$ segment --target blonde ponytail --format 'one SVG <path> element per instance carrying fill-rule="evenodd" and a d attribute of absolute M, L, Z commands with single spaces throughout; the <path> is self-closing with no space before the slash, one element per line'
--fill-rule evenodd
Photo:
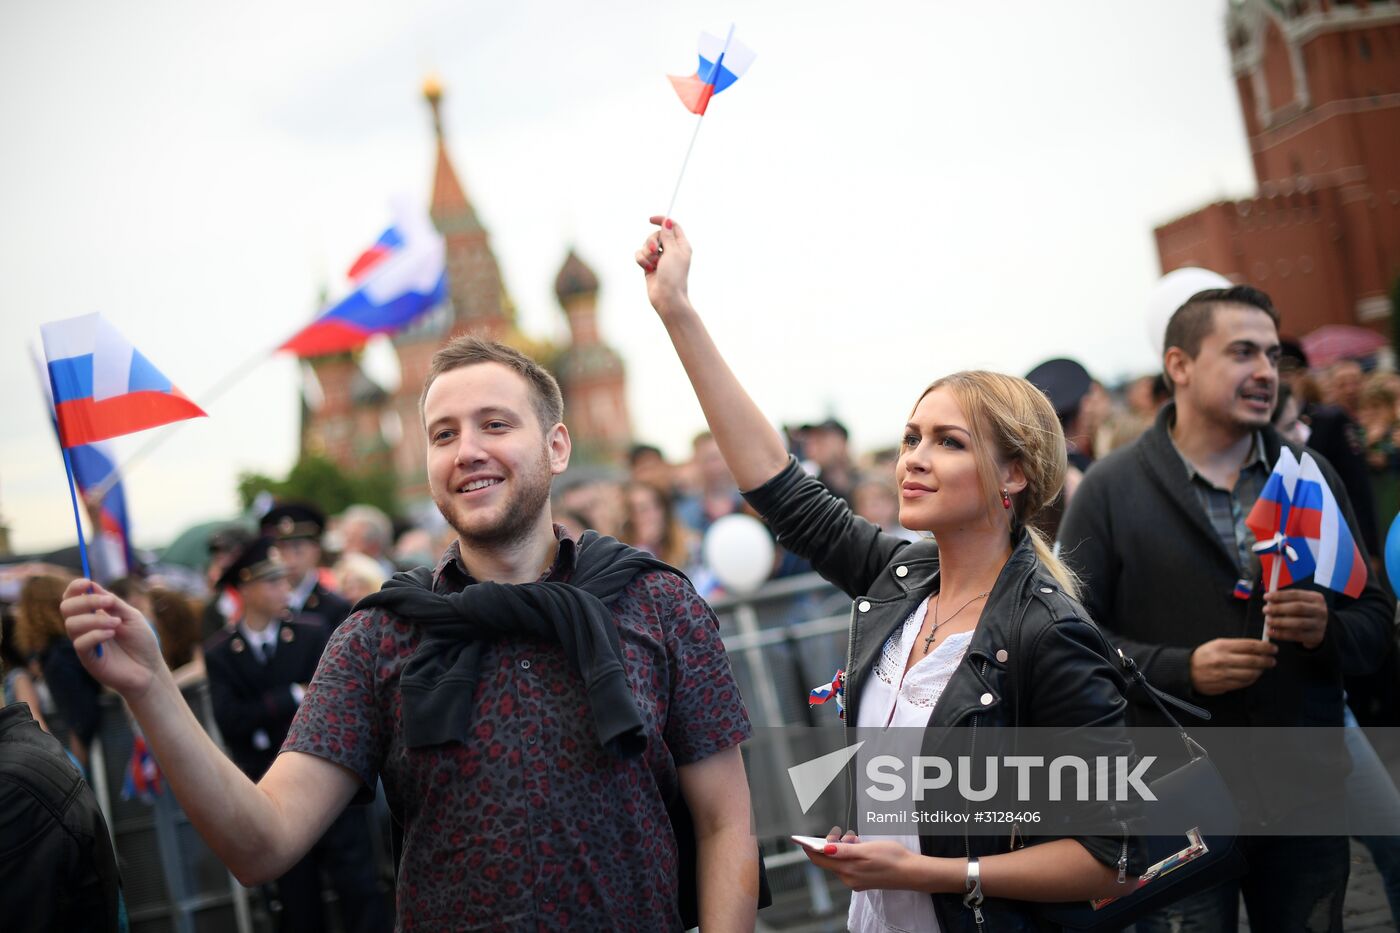
<path fill-rule="evenodd" d="M 1040 562 L 1060 586 L 1062 590 L 1075 600 L 1079 600 L 1081 582 L 1073 570 L 1056 556 L 1052 546 L 1041 532 L 1032 526 L 1025 526 L 1025 532 L 1029 537 L 1037 557 Z"/>

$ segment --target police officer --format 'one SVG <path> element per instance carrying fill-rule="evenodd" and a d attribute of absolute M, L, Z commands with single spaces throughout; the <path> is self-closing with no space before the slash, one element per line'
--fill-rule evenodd
<path fill-rule="evenodd" d="M 287 608 L 290 584 L 287 564 L 274 540 L 264 536 L 249 543 L 229 565 L 217 582 L 236 591 L 242 609 L 234 624 L 211 637 L 204 648 L 214 716 L 232 760 L 256 782 L 274 761 L 319 661 L 329 633 L 318 621 L 295 620 Z M 321 931 L 325 926 L 322 908 L 320 869 L 328 870 L 341 901 L 346 930 L 388 930 L 390 923 L 387 907 L 377 885 L 368 825 L 363 807 L 347 807 L 307 855 L 276 882 L 282 907 L 280 928 L 285 931 Z"/>
<path fill-rule="evenodd" d="M 325 516 L 313 506 L 301 503 L 285 503 L 272 508 L 261 520 L 262 533 L 276 541 L 291 578 L 291 587 L 288 605 L 293 614 L 303 621 L 316 621 L 325 628 L 328 636 L 350 613 L 352 604 L 320 582 L 321 539 L 325 529 Z"/>

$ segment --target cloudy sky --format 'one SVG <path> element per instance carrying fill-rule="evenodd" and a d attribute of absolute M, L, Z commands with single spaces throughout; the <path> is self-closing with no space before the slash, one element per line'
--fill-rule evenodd
<path fill-rule="evenodd" d="M 381 231 L 396 193 L 427 200 L 433 157 L 430 117 L 418 89 L 429 71 L 443 78 L 445 125 L 457 167 L 485 225 L 527 333 L 563 335 L 551 281 L 570 243 L 599 274 L 602 331 L 627 359 L 634 431 L 680 458 L 703 422 L 630 262 L 651 214 L 665 209 L 693 124 L 663 76 L 692 72 L 698 30 L 723 33 L 730 21 L 759 58 L 746 77 L 711 106 L 675 210 L 696 244 L 692 295 L 736 369 L 774 421 L 841 416 L 861 449 L 891 443 L 919 389 L 938 374 L 979 365 L 1021 373 L 1046 356 L 1074 355 L 1107 380 L 1151 367 L 1142 309 L 1158 270 L 1150 228 L 1216 197 L 1248 195 L 1253 184 L 1223 37 L 1224 0 L 862 4 L 792 0 L 688 4 L 316 0 L 227 4 L 8 1 L 0 6 L 0 205 L 0 260 L 6 301 L 0 320 L 0 510 L 21 550 L 72 541 L 64 476 L 27 355 L 40 322 L 100 310 L 196 401 L 229 373 L 278 343 L 314 313 L 318 292 L 343 289 L 343 269 Z M 271 357 L 209 407 L 211 418 L 182 425 L 126 479 L 138 542 L 159 546 L 188 523 L 231 513 L 239 470 L 284 473 L 296 457 L 298 373 L 292 360 Z M 125 457 L 143 444 L 140 436 L 116 442 Z"/>

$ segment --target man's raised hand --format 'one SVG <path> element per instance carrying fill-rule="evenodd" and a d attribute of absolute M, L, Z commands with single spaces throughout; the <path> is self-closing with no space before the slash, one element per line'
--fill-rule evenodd
<path fill-rule="evenodd" d="M 649 300 L 662 318 L 688 307 L 688 273 L 692 253 L 691 247 L 680 226 L 672 220 L 655 214 L 649 221 L 660 228 L 650 235 L 635 255 L 635 259 L 644 272 Z"/>
<path fill-rule="evenodd" d="M 138 611 L 90 580 L 78 579 L 68 585 L 60 606 L 69 638 L 84 666 L 96 680 L 119 693 L 128 701 L 141 698 L 151 686 L 157 674 L 165 669 L 153 628 Z M 98 645 L 104 645 L 101 657 L 95 652 Z"/>

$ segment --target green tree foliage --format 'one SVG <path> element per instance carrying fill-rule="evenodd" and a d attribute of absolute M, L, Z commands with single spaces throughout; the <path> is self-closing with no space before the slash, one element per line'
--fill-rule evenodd
<path fill-rule="evenodd" d="M 348 473 L 327 458 L 313 455 L 299 460 L 284 479 L 280 480 L 258 473 L 244 472 L 238 477 L 238 494 L 244 510 L 249 508 L 256 497 L 265 490 L 279 501 L 299 501 L 312 503 L 329 515 L 340 512 L 352 504 L 363 503 L 376 506 L 392 516 L 396 511 L 396 480 L 391 471 L 381 470 L 354 474 Z"/>

